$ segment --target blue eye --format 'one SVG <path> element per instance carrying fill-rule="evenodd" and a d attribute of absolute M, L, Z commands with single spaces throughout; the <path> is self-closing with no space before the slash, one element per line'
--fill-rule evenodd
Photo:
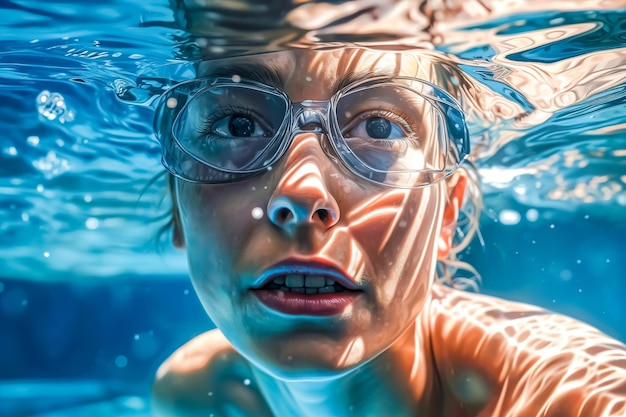
<path fill-rule="evenodd" d="M 346 132 L 346 137 L 356 137 L 364 139 L 394 139 L 403 138 L 407 136 L 403 129 L 397 124 L 384 117 L 368 117 L 368 118 L 358 123 L 352 128 Z"/>

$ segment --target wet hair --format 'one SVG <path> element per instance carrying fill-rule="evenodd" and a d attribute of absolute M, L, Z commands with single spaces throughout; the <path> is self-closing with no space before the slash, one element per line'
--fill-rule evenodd
<path fill-rule="evenodd" d="M 456 227 L 448 257 L 444 260 L 439 260 L 437 266 L 437 280 L 444 285 L 463 290 L 479 291 L 481 281 L 479 272 L 470 264 L 461 259 L 462 253 L 479 233 L 479 220 L 482 209 L 482 192 L 477 169 L 471 162 L 467 161 L 458 169 L 465 171 L 467 177 L 464 198 L 459 211 Z"/>

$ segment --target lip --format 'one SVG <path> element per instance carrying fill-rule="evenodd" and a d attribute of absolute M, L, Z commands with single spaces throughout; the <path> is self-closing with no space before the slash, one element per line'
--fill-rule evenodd
<path fill-rule="evenodd" d="M 290 315 L 328 316 L 340 314 L 362 294 L 363 290 L 345 273 L 339 268 L 331 263 L 316 259 L 310 260 L 288 259 L 272 266 L 259 277 L 251 288 L 252 292 L 260 302 L 271 309 Z M 289 273 L 315 275 L 321 275 L 330 278 L 348 290 L 343 292 L 306 294 L 264 289 L 262 288 L 275 278 Z"/>

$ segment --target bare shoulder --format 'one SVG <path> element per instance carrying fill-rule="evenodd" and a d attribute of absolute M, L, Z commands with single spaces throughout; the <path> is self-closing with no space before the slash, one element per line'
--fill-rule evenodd
<path fill-rule="evenodd" d="M 626 415 L 626 345 L 579 321 L 538 307 L 488 296 L 458 291 L 436 285 L 427 321 L 436 365 L 440 378 L 450 394 L 464 407 L 475 405 L 489 415 L 553 417 L 586 416 L 605 417 Z"/>
<path fill-rule="evenodd" d="M 219 330 L 215 329 L 197 336 L 174 352 L 158 369 L 152 390 L 153 396 L 153 410 L 156 416 L 193 416 L 200 415 L 207 416 L 211 414 L 227 416 L 234 412 L 238 415 L 267 415 L 267 408 L 261 394 L 254 387 L 249 363 L 234 349 Z"/>

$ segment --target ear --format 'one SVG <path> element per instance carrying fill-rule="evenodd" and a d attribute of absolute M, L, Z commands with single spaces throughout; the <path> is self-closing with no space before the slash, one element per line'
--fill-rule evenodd
<path fill-rule="evenodd" d="M 458 216 L 465 192 L 467 180 L 467 174 L 462 170 L 459 170 L 446 182 L 448 193 L 446 204 L 444 211 L 441 229 L 437 244 L 437 257 L 439 261 L 445 259 L 449 256 L 452 245 L 452 240 L 456 231 Z"/>
<path fill-rule="evenodd" d="M 168 178 L 168 183 L 170 194 L 172 201 L 172 214 L 171 218 L 170 223 L 173 229 L 173 243 L 175 247 L 181 249 L 185 248 L 185 244 L 183 231 L 181 222 L 175 182 L 177 180 L 170 174 Z"/>

